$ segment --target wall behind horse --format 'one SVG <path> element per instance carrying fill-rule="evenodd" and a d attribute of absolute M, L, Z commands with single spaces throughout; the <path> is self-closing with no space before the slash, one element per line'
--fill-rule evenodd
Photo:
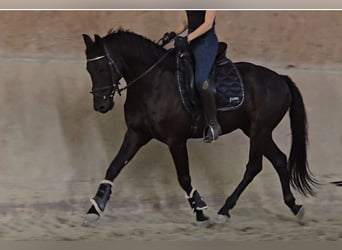
<path fill-rule="evenodd" d="M 340 69 L 342 60 L 340 56 L 342 46 L 339 42 L 342 38 L 342 12 L 336 11 L 218 11 L 217 24 L 217 31 L 221 40 L 230 43 L 229 54 L 233 60 L 252 60 L 285 66 L 289 64 L 301 67 L 314 66 L 318 68 L 327 67 Z M 84 59 L 81 33 L 105 35 L 109 29 L 121 27 L 126 28 L 157 41 L 166 31 L 174 30 L 182 16 L 182 11 L 26 11 L 1 11 L 1 18 L 0 29 L 2 36 L 0 43 L 0 57 L 19 57 L 77 59 Z"/>
<path fill-rule="evenodd" d="M 0 17 L 0 78 L 0 180 L 7 192 L 1 192 L 0 199 L 2 203 L 18 204 L 40 202 L 50 202 L 69 199 L 86 200 L 95 190 L 109 163 L 119 148 L 125 129 L 122 107 L 125 97 L 116 97 L 116 108 L 105 116 L 92 111 L 92 99 L 89 93 L 90 79 L 86 71 L 82 33 L 105 35 L 110 28 L 124 27 L 157 41 L 165 32 L 173 29 L 182 16 L 181 12 L 163 11 L 2 11 Z M 290 64 L 303 69 L 308 67 L 311 71 L 293 73 L 306 101 L 313 132 L 312 162 L 323 165 L 328 161 L 334 166 L 341 163 L 341 158 L 336 156 L 342 140 L 339 125 L 342 119 L 338 109 L 341 105 L 341 90 L 335 77 L 341 69 L 341 38 L 342 12 L 293 12 L 219 11 L 217 29 L 220 39 L 229 42 L 229 54 L 233 61 L 244 60 L 260 63 L 277 68 L 283 68 Z M 237 183 L 243 173 L 248 151 L 248 139 L 238 131 L 229 136 L 223 138 L 213 147 L 194 140 L 189 141 L 192 176 L 196 185 L 205 194 L 228 194 Z M 155 202 L 165 202 L 168 195 L 173 196 L 180 193 L 171 159 L 165 146 L 153 141 L 141 151 L 117 180 L 113 201 L 125 201 L 125 196 L 135 200 L 151 199 Z M 287 120 L 281 124 L 276 135 L 280 141 L 279 145 L 287 152 L 290 139 Z M 332 77 L 317 77 L 313 71 L 322 69 L 333 72 Z M 324 169 L 314 166 L 316 172 L 333 176 L 336 168 Z M 262 173 L 275 176 L 271 182 L 279 186 L 277 178 L 273 170 L 269 168 Z M 257 180 L 254 185 L 260 185 L 265 192 L 275 192 L 280 194 L 280 190 L 273 191 Z M 329 127 L 330 132 L 328 136 L 321 132 L 323 127 Z M 201 153 L 206 150 L 212 153 L 208 158 Z M 335 116 L 329 116 L 330 107 Z"/>

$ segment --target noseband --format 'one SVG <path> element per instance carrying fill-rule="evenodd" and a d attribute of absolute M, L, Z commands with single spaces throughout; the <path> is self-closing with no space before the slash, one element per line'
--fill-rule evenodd
<path fill-rule="evenodd" d="M 95 96 L 102 97 L 104 100 L 108 98 L 113 98 L 116 90 L 121 97 L 121 92 L 131 86 L 140 79 L 146 75 L 153 69 L 172 52 L 173 48 L 168 50 L 168 52 L 164 54 L 160 59 L 151 66 L 144 72 L 136 78 L 134 80 L 127 82 L 126 86 L 120 89 L 119 86 L 120 82 L 114 80 L 115 76 L 115 75 L 119 74 L 120 78 L 119 77 L 119 81 L 123 76 L 114 60 L 111 57 L 107 47 L 105 44 L 103 44 L 105 55 L 100 56 L 88 59 L 87 58 L 87 62 L 92 62 L 103 59 L 106 59 L 108 63 L 110 71 L 113 84 L 99 88 L 93 88 L 91 92 L 89 92 Z M 96 92 L 100 91 L 107 90 L 112 89 L 111 93 L 108 95 L 102 95 Z"/>

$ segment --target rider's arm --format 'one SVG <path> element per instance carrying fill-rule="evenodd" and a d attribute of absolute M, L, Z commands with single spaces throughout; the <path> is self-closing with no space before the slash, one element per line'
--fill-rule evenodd
<path fill-rule="evenodd" d="M 181 21 L 179 25 L 175 31 L 176 34 L 178 35 L 182 33 L 186 30 L 188 26 L 187 17 L 185 13 L 183 13 L 182 21 Z"/>
<path fill-rule="evenodd" d="M 189 34 L 188 35 L 187 37 L 189 42 L 193 40 L 207 32 L 207 31 L 211 29 L 214 24 L 216 13 L 216 11 L 206 11 L 205 16 L 205 21 L 195 30 Z"/>

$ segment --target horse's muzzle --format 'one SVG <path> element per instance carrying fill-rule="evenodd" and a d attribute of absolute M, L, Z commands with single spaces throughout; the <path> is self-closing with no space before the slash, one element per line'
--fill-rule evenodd
<path fill-rule="evenodd" d="M 108 112 L 108 111 L 112 110 L 114 106 L 114 102 L 111 100 L 107 102 L 95 103 L 94 104 L 94 110 L 103 114 Z"/>

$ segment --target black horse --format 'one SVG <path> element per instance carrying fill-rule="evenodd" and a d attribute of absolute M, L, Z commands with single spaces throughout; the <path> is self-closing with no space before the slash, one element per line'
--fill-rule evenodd
<path fill-rule="evenodd" d="M 96 35 L 94 42 L 88 35 L 82 34 L 86 46 L 87 68 L 92 80 L 92 93 L 94 97 L 94 110 L 105 113 L 114 107 L 114 94 L 121 91 L 119 84 L 119 79 L 124 78 L 126 82 L 127 94 L 124 107 L 127 130 L 121 148 L 107 170 L 104 181 L 101 181 L 97 193 L 91 200 L 92 205 L 88 212 L 87 222 L 98 219 L 105 208 L 106 204 L 110 197 L 113 182 L 120 172 L 134 156 L 140 148 L 154 138 L 164 143 L 168 146 L 176 168 L 179 184 L 186 193 L 191 207 L 196 214 L 197 222 L 209 219 L 202 213 L 206 205 L 192 185 L 189 170 L 187 146 L 187 138 L 202 138 L 202 132 L 198 132 L 195 136 L 191 135 L 191 120 L 182 103 L 177 84 L 176 63 L 175 54 L 156 43 L 140 35 L 120 29 L 106 35 L 102 38 Z M 241 129 L 250 139 L 249 158 L 243 178 L 235 190 L 228 198 L 217 214 L 230 217 L 229 211 L 234 207 L 241 194 L 252 180 L 262 169 L 262 160 L 263 156 L 270 160 L 279 176 L 285 204 L 289 207 L 293 214 L 298 216 L 303 214 L 303 205 L 297 205 L 290 188 L 290 184 L 305 196 L 314 194 L 313 188 L 316 182 L 308 168 L 307 159 L 307 125 L 306 114 L 302 96 L 292 80 L 288 76 L 280 75 L 273 71 L 264 67 L 245 62 L 235 63 L 244 83 L 245 93 L 245 99 L 243 104 L 239 109 L 225 112 L 218 111 L 218 119 L 222 127 L 223 134 L 229 133 L 236 129 Z M 272 138 L 272 132 L 282 119 L 289 109 L 289 114 L 292 133 L 292 143 L 288 162 L 286 156 L 277 146 Z"/>

